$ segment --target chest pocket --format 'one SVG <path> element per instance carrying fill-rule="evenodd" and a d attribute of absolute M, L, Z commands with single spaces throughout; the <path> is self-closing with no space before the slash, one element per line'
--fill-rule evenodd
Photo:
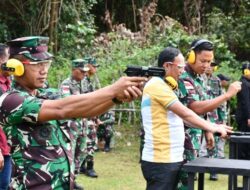
<path fill-rule="evenodd" d="M 220 87 L 218 81 L 211 81 L 210 88 L 210 89 L 212 96 L 216 97 L 220 95 Z"/>
<path fill-rule="evenodd" d="M 50 124 L 43 124 L 45 125 L 40 125 L 34 128 L 35 129 L 31 132 L 30 145 L 33 146 L 51 146 L 58 145 L 60 144 L 59 139 L 62 134 L 61 135 L 60 130 L 57 130 L 57 128 Z"/>

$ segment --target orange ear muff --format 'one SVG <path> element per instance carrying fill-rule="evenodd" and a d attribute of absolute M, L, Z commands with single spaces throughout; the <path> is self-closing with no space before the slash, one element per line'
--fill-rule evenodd
<path fill-rule="evenodd" d="M 210 43 L 212 46 L 213 44 L 212 42 L 205 39 L 201 39 L 199 40 L 191 47 L 189 52 L 187 56 L 187 61 L 189 64 L 193 64 L 195 63 L 195 59 L 196 59 L 194 48 L 195 49 L 199 46 L 204 43 Z"/>
<path fill-rule="evenodd" d="M 250 75 L 250 70 L 248 69 L 244 69 L 244 71 L 243 71 L 245 76 L 248 75 Z"/>
<path fill-rule="evenodd" d="M 194 50 L 190 50 L 187 57 L 187 62 L 190 64 L 194 64 L 195 62 L 195 58 L 196 60 L 195 55 L 195 54 Z"/>
<path fill-rule="evenodd" d="M 214 66 L 213 69 L 214 73 L 215 72 L 218 70 L 218 66 Z"/>
<path fill-rule="evenodd" d="M 178 84 L 176 80 L 172 77 L 171 76 L 167 76 L 165 79 L 165 82 L 170 86 L 172 90 L 176 90 L 178 88 Z"/>
<path fill-rule="evenodd" d="M 1 65 L 1 69 L 2 71 L 6 71 L 9 72 L 10 75 L 18 76 L 22 76 L 24 72 L 24 67 L 22 63 L 23 62 L 18 61 L 20 60 L 14 59 L 9 59 L 6 63 Z"/>

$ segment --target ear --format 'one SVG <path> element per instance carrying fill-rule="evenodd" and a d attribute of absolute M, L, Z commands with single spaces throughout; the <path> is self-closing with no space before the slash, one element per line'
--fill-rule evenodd
<path fill-rule="evenodd" d="M 170 66 L 170 63 L 168 62 L 164 62 L 163 65 L 163 67 L 165 70 L 169 68 L 168 67 Z"/>

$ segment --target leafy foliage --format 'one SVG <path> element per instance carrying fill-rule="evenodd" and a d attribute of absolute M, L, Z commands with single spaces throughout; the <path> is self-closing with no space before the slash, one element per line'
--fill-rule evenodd
<path fill-rule="evenodd" d="M 237 58 L 243 61 L 249 59 L 250 48 L 250 17 L 249 13 L 245 12 L 250 10 L 244 7 L 240 9 L 242 11 L 241 15 L 237 16 L 236 16 L 232 14 L 227 15 L 217 8 L 214 8 L 212 12 L 209 14 L 207 14 L 207 23 L 205 27 L 203 28 L 206 28 L 206 32 L 210 35 L 215 34 L 221 39 L 229 45 L 231 51 L 235 52 L 238 55 Z"/>
<path fill-rule="evenodd" d="M 71 59 L 80 58 L 86 55 L 91 55 L 96 57 L 98 62 L 101 66 L 99 70 L 99 76 L 103 86 L 111 83 L 123 74 L 124 69 L 128 65 L 156 65 L 159 52 L 164 48 L 168 46 L 179 47 L 185 56 L 188 51 L 191 43 L 195 38 L 207 38 L 214 42 L 215 46 L 215 57 L 217 61 L 221 63 L 219 72 L 229 76 L 235 80 L 239 78 L 240 74 L 241 61 L 250 60 L 250 18 L 249 14 L 250 6 L 250 0 L 244 0 L 215 1 L 207 0 L 202 5 L 202 34 L 198 36 L 190 36 L 187 32 L 187 21 L 183 12 L 184 5 L 183 1 L 163 0 L 141 0 L 137 1 L 121 0 L 117 1 L 97 0 L 63 0 L 57 15 L 59 15 L 55 29 L 58 46 L 59 51 L 55 54 L 55 60 L 50 71 L 49 78 L 50 86 L 57 87 L 59 82 L 69 75 L 71 66 Z M 54 0 L 0 0 L 0 40 L 3 42 L 13 38 L 28 35 L 50 35 L 49 23 L 51 16 L 51 4 Z M 109 19 L 112 31 L 108 33 L 100 33 L 104 31 L 103 23 L 103 18 L 105 11 L 109 11 L 110 15 Z M 51 49 L 55 45 L 51 42 Z M 188 1 L 194 3 L 196 1 Z M 126 28 L 128 25 L 130 29 Z"/>

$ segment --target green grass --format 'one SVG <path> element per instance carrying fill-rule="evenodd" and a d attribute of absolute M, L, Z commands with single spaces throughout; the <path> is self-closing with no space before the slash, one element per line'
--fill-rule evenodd
<path fill-rule="evenodd" d="M 84 175 L 78 175 L 77 182 L 82 185 L 83 185 L 85 190 L 145 190 L 146 185 L 143 177 L 141 171 L 139 161 L 139 128 L 126 126 L 117 128 L 116 127 L 116 131 L 121 133 L 121 136 L 115 136 L 115 145 L 110 153 L 105 153 L 101 151 L 96 153 L 95 158 L 95 169 L 99 176 L 95 179 L 87 177 Z M 219 181 L 209 181 L 209 174 L 205 174 L 205 190 L 227 190 L 228 186 L 228 175 L 219 175 Z M 226 154 L 228 154 L 228 144 L 226 147 Z M 197 184 L 194 185 L 197 187 Z"/>

